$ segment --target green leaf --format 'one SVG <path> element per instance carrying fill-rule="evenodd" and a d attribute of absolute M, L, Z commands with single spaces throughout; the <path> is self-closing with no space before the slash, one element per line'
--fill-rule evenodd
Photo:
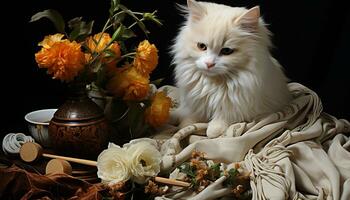
<path fill-rule="evenodd" d="M 151 82 L 151 84 L 153 84 L 157 86 L 159 86 L 164 79 L 165 78 L 160 78 L 158 79 L 157 79 Z"/>
<path fill-rule="evenodd" d="M 122 52 L 127 52 L 128 50 L 126 46 L 124 41 L 118 41 L 119 44 Z"/>
<path fill-rule="evenodd" d="M 95 82 L 97 86 L 101 87 L 102 89 L 105 84 L 106 80 L 105 74 L 106 72 L 105 73 L 105 69 L 106 68 L 102 67 L 97 72 L 96 82 Z"/>
<path fill-rule="evenodd" d="M 129 123 L 131 134 L 131 138 L 136 138 L 142 136 L 145 131 L 149 128 L 144 119 L 144 112 L 146 108 L 145 106 L 141 106 L 143 105 L 139 102 L 129 102 L 128 125 Z"/>
<path fill-rule="evenodd" d="M 183 163 L 180 167 L 178 167 L 180 171 L 180 172 L 184 173 L 188 176 L 192 178 L 195 178 L 196 177 L 195 173 L 195 169 L 192 167 L 191 166 L 189 162 L 187 162 Z"/>
<path fill-rule="evenodd" d="M 117 14 L 113 17 L 112 22 L 114 29 L 116 29 L 119 25 L 120 24 L 123 22 L 126 16 L 125 12 L 121 12 Z"/>
<path fill-rule="evenodd" d="M 112 16 L 115 11 L 119 10 L 119 8 L 120 0 L 111 0 L 111 5 L 109 11 L 110 15 Z"/>
<path fill-rule="evenodd" d="M 114 41 L 119 39 L 123 33 L 126 28 L 125 26 L 121 24 L 115 31 L 112 36 L 111 41 L 110 43 Z"/>
<path fill-rule="evenodd" d="M 210 167 L 209 170 L 209 176 L 210 180 L 214 180 L 213 181 L 219 178 L 220 176 L 220 171 L 221 173 L 220 168 L 221 164 L 220 163 L 216 163 Z"/>
<path fill-rule="evenodd" d="M 126 7 L 124 5 L 120 4 L 119 6 L 123 11 L 129 15 L 134 18 L 134 19 L 137 23 L 138 25 L 146 35 L 150 33 L 149 32 L 146 28 L 145 24 L 135 15 L 134 15 L 132 11 L 131 11 Z"/>
<path fill-rule="evenodd" d="M 136 37 L 136 34 L 131 30 L 127 28 L 126 28 L 122 34 L 121 40 L 126 40 L 133 37 Z"/>
<path fill-rule="evenodd" d="M 68 21 L 68 27 L 72 29 L 73 28 L 77 26 L 79 26 L 79 25 L 82 21 L 82 17 L 76 17 Z"/>
<path fill-rule="evenodd" d="M 236 177 L 239 173 L 237 169 L 233 168 L 231 168 L 228 172 L 228 176 L 224 183 L 225 185 L 229 185 L 230 186 L 234 185 L 236 181 Z"/>
<path fill-rule="evenodd" d="M 237 169 L 233 168 L 231 168 L 228 172 L 229 176 L 234 177 L 237 175 L 239 174 L 237 173 L 239 173 Z"/>
<path fill-rule="evenodd" d="M 117 29 L 113 34 L 110 42 L 111 43 L 115 41 L 119 41 L 128 39 L 137 35 L 134 34 L 134 32 L 127 28 L 122 24 L 120 24 L 120 25 Z"/>
<path fill-rule="evenodd" d="M 104 56 L 105 58 L 116 57 L 116 55 L 114 51 L 110 49 L 106 49 L 105 51 L 104 49 Z"/>
<path fill-rule="evenodd" d="M 39 20 L 43 18 L 48 18 L 54 25 L 58 32 L 63 33 L 65 32 L 65 23 L 63 18 L 59 12 L 55 10 L 49 9 L 41 12 L 39 12 L 32 16 L 30 22 L 34 22 Z"/>
<path fill-rule="evenodd" d="M 70 40 L 74 40 L 83 41 L 85 38 L 86 37 L 92 33 L 92 29 L 93 27 L 94 21 L 90 21 L 87 25 L 85 21 L 84 20 L 83 22 L 81 17 L 76 17 L 78 18 L 74 18 L 68 22 L 68 26 L 72 29 L 73 29 L 69 36 Z"/>
<path fill-rule="evenodd" d="M 220 168 L 221 164 L 220 163 L 216 163 L 209 168 L 214 171 L 219 171 L 220 173 Z"/>
<path fill-rule="evenodd" d="M 158 19 L 156 15 L 155 15 L 157 11 L 152 12 L 154 13 L 145 13 L 143 14 L 143 18 L 146 20 L 152 21 L 154 22 L 159 26 L 163 25 L 159 19 Z"/>

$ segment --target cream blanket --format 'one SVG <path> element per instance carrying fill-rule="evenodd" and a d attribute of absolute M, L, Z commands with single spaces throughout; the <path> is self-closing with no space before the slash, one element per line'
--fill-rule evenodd
<path fill-rule="evenodd" d="M 227 163 L 240 162 L 242 166 L 250 172 L 250 182 L 254 200 L 273 199 L 283 200 L 285 199 L 350 200 L 350 142 L 349 138 L 350 126 L 348 121 L 336 118 L 323 112 L 321 101 L 315 92 L 298 83 L 290 83 L 289 88 L 293 96 L 293 101 L 281 111 L 262 117 L 258 120 L 248 123 L 243 122 L 231 125 L 223 136 L 213 139 L 209 139 L 205 137 L 206 124 L 195 124 L 179 130 L 173 127 L 169 127 L 153 138 L 160 146 L 163 157 L 161 172 L 166 173 L 170 172 L 177 166 L 190 158 L 191 152 L 195 150 L 204 152 L 207 158 Z M 159 197 L 156 199 L 214 199 L 223 197 L 228 192 L 221 185 L 222 180 L 218 180 L 200 193 L 196 194 L 188 191 L 165 197 Z M 167 92 L 176 103 L 178 98 L 177 89 L 169 85 L 159 89 Z M 170 134 L 170 139 L 164 140 Z"/>

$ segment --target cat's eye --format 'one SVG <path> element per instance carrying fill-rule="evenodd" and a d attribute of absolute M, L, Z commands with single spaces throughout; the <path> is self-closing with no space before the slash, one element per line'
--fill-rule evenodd
<path fill-rule="evenodd" d="M 207 50 L 207 46 L 203 43 L 198 42 L 197 45 L 198 49 L 199 49 L 203 51 Z"/>
<path fill-rule="evenodd" d="M 228 55 L 232 54 L 235 50 L 236 49 L 228 48 L 222 48 L 220 52 L 221 55 Z"/>

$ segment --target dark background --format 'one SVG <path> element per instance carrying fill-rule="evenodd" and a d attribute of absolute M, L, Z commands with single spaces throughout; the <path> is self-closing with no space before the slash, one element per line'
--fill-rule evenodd
<path fill-rule="evenodd" d="M 221 3 L 233 6 L 240 6 L 251 7 L 260 4 L 263 17 L 269 25 L 269 29 L 274 33 L 273 40 L 275 47 L 272 52 L 274 56 L 284 66 L 287 76 L 293 81 L 299 82 L 316 91 L 322 100 L 325 111 L 339 118 L 350 119 L 349 90 L 350 80 L 349 75 L 350 61 L 349 57 L 350 35 L 350 13 L 344 1 L 319 0 L 273 1 L 215 0 L 216 3 Z M 28 132 L 24 119 L 24 115 L 33 110 L 49 108 L 57 108 L 66 98 L 66 85 L 56 80 L 52 80 L 46 71 L 38 68 L 34 59 L 34 55 L 39 49 L 36 44 L 41 41 L 45 35 L 54 34 L 55 30 L 52 24 L 47 20 L 32 23 L 28 23 L 32 15 L 39 11 L 50 8 L 58 10 L 64 17 L 66 21 L 74 17 L 81 16 L 86 20 L 95 20 L 95 33 L 102 28 L 108 14 L 109 0 L 36 0 L 22 2 L 12 1 L 6 6 L 2 5 L 1 32 L 2 61 L 1 68 L 1 83 L 2 117 L 0 137 L 10 132 Z M 167 77 L 162 84 L 172 84 L 172 68 L 170 64 L 171 57 L 168 53 L 168 49 L 171 44 L 180 24 L 183 20 L 175 8 L 175 3 L 185 4 L 185 0 L 170 1 L 166 0 L 123 0 L 121 1 L 131 9 L 137 11 L 152 11 L 156 8 L 159 12 L 159 17 L 163 20 L 164 26 L 158 27 L 153 25 L 149 26 L 151 33 L 149 40 L 159 48 L 160 60 L 158 67 L 151 78 Z M 5 14 L 4 9 L 10 13 Z"/>

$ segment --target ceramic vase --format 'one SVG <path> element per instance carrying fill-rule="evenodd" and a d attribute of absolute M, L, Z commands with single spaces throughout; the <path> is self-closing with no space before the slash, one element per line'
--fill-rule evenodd
<path fill-rule="evenodd" d="M 49 135 L 53 149 L 54 149 L 56 154 L 65 155 L 73 157 L 92 159 L 96 159 L 100 152 L 107 148 L 110 130 L 108 121 L 105 117 L 102 109 L 88 97 L 84 84 L 74 83 L 69 86 L 69 96 L 63 105 L 58 108 L 49 124 Z"/>

